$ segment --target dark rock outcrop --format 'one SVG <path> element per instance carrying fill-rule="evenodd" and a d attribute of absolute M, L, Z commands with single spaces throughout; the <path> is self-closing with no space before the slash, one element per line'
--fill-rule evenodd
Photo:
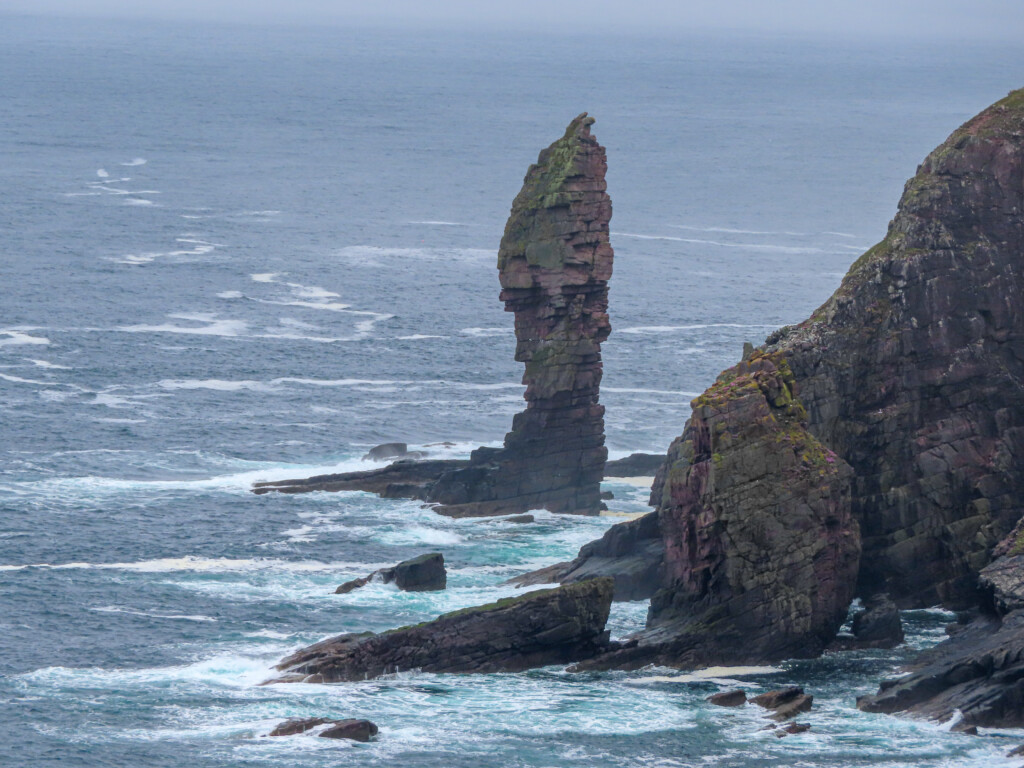
<path fill-rule="evenodd" d="M 594 579 L 584 582 L 536 592 L 446 614 L 430 622 L 380 633 L 348 634 L 333 637 L 296 652 L 276 667 L 286 674 L 270 682 L 341 682 L 367 679 L 401 671 L 415 670 L 444 673 L 472 673 L 511 672 L 589 658 L 608 649 L 608 634 L 604 629 L 610 610 L 613 585 L 611 579 Z"/>
<path fill-rule="evenodd" d="M 857 705 L 865 711 L 890 713 L 905 712 L 945 721 L 959 711 L 964 716 L 957 726 L 962 729 L 974 726 L 1003 727 L 1024 727 L 1024 556 L 1023 521 L 996 549 L 997 559 L 980 572 L 980 587 L 985 610 L 965 624 L 952 626 L 950 639 L 924 652 L 905 669 L 909 674 L 883 682 L 877 695 L 860 697 Z"/>
<path fill-rule="evenodd" d="M 377 725 L 370 721 L 354 719 L 338 720 L 330 727 L 318 734 L 322 738 L 345 739 L 363 742 L 368 742 L 380 732 Z"/>
<path fill-rule="evenodd" d="M 377 735 L 379 728 L 369 720 L 350 719 L 334 720 L 320 717 L 318 718 L 296 719 L 287 720 L 275 727 L 268 735 L 272 737 L 288 736 L 301 734 L 325 724 L 331 725 L 317 735 L 324 738 L 345 739 L 363 742 L 367 742 Z"/>
<path fill-rule="evenodd" d="M 527 586 L 550 583 L 572 583 L 596 577 L 611 577 L 615 583 L 614 600 L 621 601 L 648 599 L 654 595 L 662 581 L 664 546 L 659 526 L 657 513 L 650 514 L 613 526 L 599 539 L 584 545 L 574 560 L 553 565 L 510 579 L 507 583 L 516 586 Z"/>
<path fill-rule="evenodd" d="M 446 588 L 446 572 L 443 555 L 439 553 L 427 553 L 399 563 L 392 567 L 381 569 L 367 576 L 344 583 L 336 589 L 335 594 L 346 594 L 377 579 L 386 584 L 394 583 L 401 591 L 438 591 Z"/>
<path fill-rule="evenodd" d="M 904 639 L 901 617 L 898 608 L 888 595 L 884 593 L 865 599 L 865 609 L 855 614 L 852 623 L 852 633 L 859 647 L 864 648 L 892 648 L 902 643 Z"/>
<path fill-rule="evenodd" d="M 1024 128 L 1024 91 L 1016 91 L 965 124 L 927 158 L 907 185 L 885 239 L 855 262 L 834 295 L 804 323 L 777 331 L 693 403 L 694 413 L 656 477 L 651 490 L 665 544 L 665 585 L 652 601 L 647 629 L 634 638 L 634 645 L 577 666 L 582 669 L 644 664 L 741 663 L 817 653 L 834 636 L 849 597 L 888 593 L 898 607 L 965 607 L 978 603 L 978 574 L 991 561 L 993 548 L 1024 513 Z M 1015 570 L 989 576 L 993 601 L 1014 604 Z"/>
<path fill-rule="evenodd" d="M 706 701 L 713 705 L 725 707 L 734 707 L 741 706 L 747 702 L 747 699 L 745 691 L 738 689 L 730 691 L 720 692 L 707 697 Z"/>
<path fill-rule="evenodd" d="M 907 185 L 886 237 L 854 263 L 836 293 L 807 321 L 771 334 L 768 349 L 785 355 L 797 381 L 813 434 L 850 464 L 856 475 L 851 502 L 862 531 L 865 568 L 860 569 L 862 595 L 886 590 L 901 607 L 923 607 L 940 602 L 954 608 L 974 603 L 977 572 L 989 562 L 991 549 L 1024 514 L 1024 268 L 1020 254 L 1024 253 L 1024 91 L 1017 91 L 967 122 L 926 158 Z"/>
<path fill-rule="evenodd" d="M 378 461 L 387 459 L 402 458 L 408 454 L 408 446 L 406 443 L 396 442 L 394 443 L 387 443 L 378 445 L 372 448 L 363 456 L 363 460 L 374 460 Z"/>
<path fill-rule="evenodd" d="M 349 473 L 306 480 L 255 484 L 256 493 L 358 490 L 419 499 L 438 505 L 436 511 L 456 517 L 513 514 L 535 509 L 578 514 L 598 514 L 604 507 L 599 494 L 608 451 L 604 445 L 604 408 L 598 403 L 602 370 L 600 344 L 609 336 L 608 281 L 612 272 L 613 251 L 609 241 L 611 201 L 605 190 L 606 155 L 589 130 L 594 120 L 584 113 L 572 121 L 561 138 L 539 154 L 538 162 L 530 167 L 513 205 L 498 252 L 499 281 L 506 310 L 515 313 L 516 360 L 525 363 L 526 409 L 515 416 L 502 448 L 477 448 L 468 462 L 414 466 L 395 465 L 372 473 Z"/>

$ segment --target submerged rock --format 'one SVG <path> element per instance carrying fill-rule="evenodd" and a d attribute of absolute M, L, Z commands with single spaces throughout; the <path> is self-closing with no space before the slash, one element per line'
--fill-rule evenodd
<path fill-rule="evenodd" d="M 408 445 L 405 443 L 396 442 L 394 443 L 387 443 L 378 445 L 372 448 L 363 456 L 363 460 L 382 460 L 392 458 L 400 458 L 408 455 Z"/>
<path fill-rule="evenodd" d="M 526 409 L 515 416 L 502 448 L 477 448 L 468 462 L 400 462 L 382 470 L 255 484 L 256 493 L 361 490 L 428 501 L 441 513 L 457 517 L 500 515 L 544 509 L 554 512 L 595 515 L 605 508 L 599 495 L 607 454 L 604 444 L 604 408 L 598 403 L 602 370 L 600 344 L 609 336 L 608 281 L 612 272 L 613 251 L 609 241 L 611 201 L 605 190 L 606 155 L 589 130 L 594 121 L 584 113 L 571 122 L 562 137 L 540 153 L 537 163 L 530 167 L 513 205 L 498 252 L 499 281 L 506 310 L 515 313 L 516 360 L 525 363 Z"/>
<path fill-rule="evenodd" d="M 604 628 L 609 614 L 613 585 L 611 579 L 597 579 L 540 591 L 446 614 L 432 621 L 381 633 L 345 634 L 316 643 L 284 659 L 277 668 L 286 674 L 270 682 L 314 682 L 325 683 L 363 680 L 401 671 L 420 670 L 425 672 L 462 673 L 511 672 L 589 658 L 609 648 L 608 634 Z"/>
<path fill-rule="evenodd" d="M 446 589 L 446 572 L 443 555 L 439 553 L 427 553 L 399 563 L 392 567 L 381 569 L 367 576 L 344 583 L 336 589 L 335 594 L 346 594 L 377 579 L 386 584 L 394 583 L 401 591 L 437 591 Z"/>

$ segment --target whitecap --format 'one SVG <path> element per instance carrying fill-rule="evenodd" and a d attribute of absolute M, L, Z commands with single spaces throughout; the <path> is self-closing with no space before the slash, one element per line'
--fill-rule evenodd
<path fill-rule="evenodd" d="M 127 162 L 123 162 L 119 165 L 130 167 L 140 166 L 146 164 L 147 160 L 141 157 L 137 157 Z"/>
<path fill-rule="evenodd" d="M 230 572 L 275 571 L 297 572 L 352 571 L 365 567 L 363 563 L 340 562 L 335 564 L 316 561 L 287 561 L 272 559 L 247 559 L 213 558 L 194 556 L 162 558 L 132 562 L 114 562 L 106 563 L 72 562 L 56 564 L 44 563 L 35 563 L 20 565 L 0 565 L 0 571 L 17 571 L 29 569 L 58 570 L 119 570 L 143 573 L 192 572 Z"/>
<path fill-rule="evenodd" d="M 701 393 L 694 392 L 650 389 L 638 388 L 624 388 L 602 387 L 602 392 L 606 392 L 626 394 L 651 394 L 668 395 L 692 398 L 699 396 Z"/>
<path fill-rule="evenodd" d="M 413 225 L 436 226 L 451 226 L 458 227 L 471 226 L 465 223 L 435 220 L 424 220 L 422 221 L 409 221 L 408 224 Z"/>
<path fill-rule="evenodd" d="M 249 380 L 228 381 L 216 379 L 194 380 L 189 379 L 177 380 L 168 379 L 157 382 L 157 386 L 169 390 L 186 390 L 205 389 L 218 391 L 235 392 L 244 390 L 259 391 L 271 391 L 272 387 L 264 382 Z"/>
<path fill-rule="evenodd" d="M 277 282 L 277 278 L 283 274 L 281 273 L 256 273 L 249 276 L 253 281 L 263 283 L 272 283 Z"/>
<path fill-rule="evenodd" d="M 27 358 L 25 359 L 39 367 L 49 369 L 56 369 L 69 370 L 72 369 L 68 366 L 58 364 L 43 360 Z"/>
<path fill-rule="evenodd" d="M 738 248 L 752 250 L 759 250 L 795 254 L 815 254 L 826 253 L 823 249 L 815 247 L 793 246 L 786 246 L 770 244 L 752 243 L 732 243 L 705 239 L 643 234 L 620 232 L 613 232 L 613 237 L 625 237 L 644 240 L 679 242 L 683 243 L 705 245 L 728 248 Z"/>
<path fill-rule="evenodd" d="M 20 383 L 47 386 L 51 386 L 58 385 L 58 382 L 48 382 L 33 380 L 1 373 L 0 374 L 0 379 L 15 383 Z"/>
<path fill-rule="evenodd" d="M 674 228 L 692 231 L 719 232 L 733 234 L 744 234 L 804 237 L 809 233 L 786 231 L 770 231 L 741 229 L 721 227 L 701 227 L 685 225 L 668 225 Z"/>
<path fill-rule="evenodd" d="M 129 198 L 125 200 L 125 205 L 141 207 L 144 206 L 151 206 L 155 205 L 153 201 L 145 199 L 139 198 Z"/>
<path fill-rule="evenodd" d="M 216 294 L 218 298 L 227 299 L 239 299 L 244 298 L 244 294 L 239 291 L 224 291 Z"/>
<path fill-rule="evenodd" d="M 436 546 L 452 546 L 461 544 L 464 540 L 462 536 L 452 531 L 413 525 L 382 533 L 379 538 L 386 543 L 394 545 L 411 545 L 426 544 Z"/>
<path fill-rule="evenodd" d="M 202 615 L 159 614 L 151 612 L 134 610 L 117 606 L 105 606 L 101 607 L 95 607 L 88 609 L 96 612 L 111 613 L 119 613 L 140 616 L 150 618 L 173 620 L 183 620 L 199 622 L 217 622 L 218 619 Z"/>
<path fill-rule="evenodd" d="M 448 338 L 447 336 L 427 334 L 414 334 L 412 335 L 395 337 L 398 340 L 415 340 L 438 339 Z"/>
<path fill-rule="evenodd" d="M 489 327 L 471 327 L 461 329 L 460 333 L 470 336 L 477 337 L 486 337 L 506 335 L 511 333 L 512 329 L 503 327 L 499 328 Z"/>
<path fill-rule="evenodd" d="M 96 171 L 96 175 L 100 178 L 108 178 L 109 174 L 106 170 L 101 168 Z"/>
<path fill-rule="evenodd" d="M 0 335 L 8 337 L 6 338 L 0 338 L 0 347 L 5 346 L 23 345 L 27 344 L 36 345 L 47 345 L 51 343 L 49 339 L 43 337 L 33 336 L 23 332 L 23 330 L 34 330 L 30 328 L 26 328 L 22 330 L 15 329 L 0 330 Z"/>
<path fill-rule="evenodd" d="M 117 327 L 117 330 L 130 333 L 163 333 L 205 335 L 229 337 L 236 337 L 242 334 L 249 325 L 244 321 L 238 320 L 215 319 L 212 315 L 207 316 L 172 314 L 168 318 L 189 320 L 195 322 L 206 322 L 206 325 L 192 327 L 169 324 L 151 325 L 143 324 Z"/>

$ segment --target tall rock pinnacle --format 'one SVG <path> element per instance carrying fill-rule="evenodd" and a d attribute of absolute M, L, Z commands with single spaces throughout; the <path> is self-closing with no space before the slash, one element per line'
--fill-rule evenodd
<path fill-rule="evenodd" d="M 594 120 L 584 112 L 570 123 L 563 137 L 541 152 L 537 163 L 530 167 L 512 209 L 498 253 L 499 278 L 506 310 L 515 313 L 516 359 L 525 363 L 526 409 L 515 416 L 503 449 L 477 449 L 470 466 L 440 477 L 427 499 L 449 507 L 452 514 L 494 514 L 535 508 L 592 515 L 601 509 L 599 486 L 607 454 L 604 444 L 604 408 L 597 402 L 602 371 L 600 344 L 609 336 L 608 281 L 612 272 L 613 251 L 608 239 L 612 208 L 605 181 L 606 152 L 589 133 Z"/>
<path fill-rule="evenodd" d="M 497 515 L 537 509 L 576 514 L 596 514 L 603 509 L 599 491 L 607 456 L 604 440 L 604 408 L 598 403 L 602 371 L 600 347 L 611 331 L 608 315 L 608 281 L 612 272 L 613 251 L 608 238 L 612 204 L 606 192 L 606 154 L 589 131 L 594 120 L 583 113 L 571 121 L 563 136 L 539 154 L 538 162 L 529 168 L 506 225 L 498 256 L 500 297 L 515 316 L 516 360 L 525 363 L 526 409 L 515 416 L 502 448 L 477 448 L 468 460 L 404 461 L 381 469 L 255 484 L 254 493 L 364 490 L 390 497 L 418 498 L 437 505 L 437 512 L 453 516 Z"/>

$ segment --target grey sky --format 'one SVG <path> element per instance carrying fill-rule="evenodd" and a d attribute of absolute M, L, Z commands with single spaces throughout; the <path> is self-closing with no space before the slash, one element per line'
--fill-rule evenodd
<path fill-rule="evenodd" d="M 1 4 L 7 11 L 80 16 L 108 16 L 281 23 L 418 25 L 423 26 L 477 26 L 501 28 L 518 27 L 574 30 L 623 30 L 739 29 L 789 33 L 814 33 L 864 36 L 955 37 L 974 39 L 1004 39 L 1024 36 L 1024 0 L 675 0 L 370 0 L 6 0 Z"/>

